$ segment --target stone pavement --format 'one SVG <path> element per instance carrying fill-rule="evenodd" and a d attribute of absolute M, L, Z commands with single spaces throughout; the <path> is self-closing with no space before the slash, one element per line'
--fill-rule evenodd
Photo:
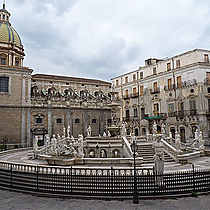
<path fill-rule="evenodd" d="M 26 194 L 12 192 L 6 191 L 0 191 L 0 210 L 210 210 L 210 195 L 205 195 L 194 198 L 190 197 L 186 198 L 171 199 L 163 200 L 140 200 L 138 204 L 133 204 L 132 200 L 120 201 L 112 201 L 90 200 L 64 199 L 54 198 L 38 197 Z"/>

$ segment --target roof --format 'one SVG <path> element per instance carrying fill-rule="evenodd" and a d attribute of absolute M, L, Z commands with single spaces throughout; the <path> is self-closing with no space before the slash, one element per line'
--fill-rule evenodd
<path fill-rule="evenodd" d="M 12 43 L 19 47 L 23 46 L 22 45 L 21 40 L 18 34 L 12 26 L 7 22 L 8 23 L 0 22 L 0 42 L 7 43 Z"/>
<path fill-rule="evenodd" d="M 84 78 L 71 77 L 65 76 L 55 75 L 39 74 L 34 74 L 36 75 L 32 75 L 32 79 L 38 79 L 51 80 L 55 80 L 72 81 L 81 83 L 85 82 L 83 83 L 91 83 L 98 84 L 111 85 L 111 83 L 109 82 L 104 81 L 100 80 Z"/>

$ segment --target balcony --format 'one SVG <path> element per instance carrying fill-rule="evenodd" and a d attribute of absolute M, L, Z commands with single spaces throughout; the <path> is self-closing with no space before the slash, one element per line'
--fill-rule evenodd
<path fill-rule="evenodd" d="M 179 110 L 181 111 L 172 112 L 168 113 L 168 117 L 173 117 L 184 118 L 186 116 L 196 116 L 198 114 L 196 109 L 191 109 L 193 110 Z"/>
<path fill-rule="evenodd" d="M 167 114 L 165 113 L 160 113 L 156 112 L 152 115 L 150 115 L 148 114 L 144 116 L 144 119 L 148 120 L 152 120 L 165 119 L 167 118 Z"/>
<path fill-rule="evenodd" d="M 155 89 L 150 89 L 150 93 L 153 94 L 159 94 L 160 92 L 160 88 L 153 88 Z"/>
<path fill-rule="evenodd" d="M 130 98 L 130 95 L 123 95 L 123 99 L 125 100 Z"/>
<path fill-rule="evenodd" d="M 171 91 L 175 89 L 176 87 L 176 85 L 173 85 L 169 86 L 164 86 L 164 90 L 167 91 Z"/>

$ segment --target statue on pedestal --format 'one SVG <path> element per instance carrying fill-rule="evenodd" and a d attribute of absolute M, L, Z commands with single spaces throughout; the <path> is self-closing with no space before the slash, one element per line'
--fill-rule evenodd
<path fill-rule="evenodd" d="M 166 127 L 165 123 L 162 123 L 161 129 L 161 133 L 164 135 L 166 135 Z"/>
<path fill-rule="evenodd" d="M 126 136 L 127 131 L 126 130 L 126 124 L 124 123 L 122 123 L 121 132 L 121 136 Z"/>
<path fill-rule="evenodd" d="M 156 154 L 155 152 L 154 159 L 155 166 L 154 164 L 155 180 L 157 185 L 160 186 L 163 184 L 163 180 L 164 168 L 164 153 L 162 152 L 157 152 Z"/>
<path fill-rule="evenodd" d="M 90 137 L 91 137 L 91 134 L 92 130 L 90 124 L 87 129 L 87 136 Z"/>
<path fill-rule="evenodd" d="M 154 121 L 153 126 L 153 134 L 156 135 L 157 133 L 157 125 L 156 121 Z"/>
<path fill-rule="evenodd" d="M 77 153 L 78 157 L 82 158 L 83 156 L 84 158 L 84 150 L 83 139 L 83 135 L 78 135 L 78 155 Z"/>
<path fill-rule="evenodd" d="M 66 136 L 66 129 L 67 128 L 63 127 L 63 138 L 67 137 Z"/>
<path fill-rule="evenodd" d="M 38 150 L 38 136 L 35 136 L 33 143 L 33 150 L 35 154 Z"/>
<path fill-rule="evenodd" d="M 67 132 L 67 138 L 70 138 L 70 125 L 68 125 Z"/>
<path fill-rule="evenodd" d="M 176 131 L 175 136 L 175 145 L 177 150 L 181 150 L 181 138 L 180 134 Z"/>

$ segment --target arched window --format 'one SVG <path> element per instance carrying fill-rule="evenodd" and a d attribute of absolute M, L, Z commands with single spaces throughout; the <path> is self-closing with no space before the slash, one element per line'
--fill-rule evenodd
<path fill-rule="evenodd" d="M 19 66 L 20 64 L 20 59 L 19 58 L 15 58 L 15 66 Z"/>
<path fill-rule="evenodd" d="M 76 118 L 78 119 L 75 119 L 75 123 L 78 124 L 80 123 L 80 119 Z"/>

